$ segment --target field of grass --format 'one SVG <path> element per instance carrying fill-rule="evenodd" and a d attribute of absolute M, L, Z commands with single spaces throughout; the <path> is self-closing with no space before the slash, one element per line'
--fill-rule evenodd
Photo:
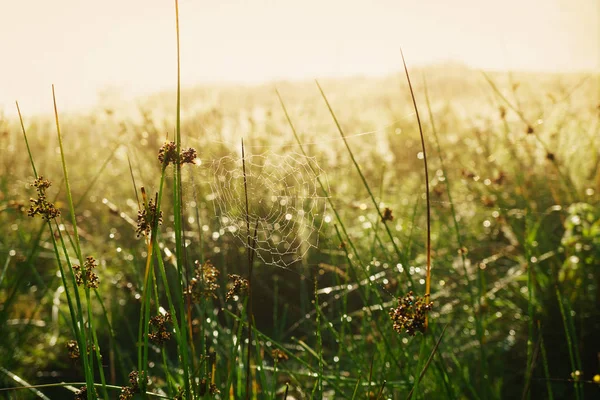
<path fill-rule="evenodd" d="M 0 340 L 0 399 L 116 398 L 399 399 L 596 398 L 600 390 L 600 75 L 483 72 L 456 65 L 409 69 L 424 137 L 425 154 L 405 73 L 382 78 L 350 78 L 244 87 L 232 85 L 185 88 L 79 114 L 61 114 L 59 87 L 54 110 L 49 92 L 49 116 L 0 117 Z M 429 178 L 426 186 L 424 154 Z"/>

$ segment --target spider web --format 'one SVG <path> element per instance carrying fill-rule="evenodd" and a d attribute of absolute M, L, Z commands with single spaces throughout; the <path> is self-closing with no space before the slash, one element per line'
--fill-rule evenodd
<path fill-rule="evenodd" d="M 295 153 L 278 154 L 268 152 L 258 155 L 247 155 L 244 160 L 240 157 L 226 156 L 212 162 L 211 166 L 211 185 L 215 213 L 223 229 L 235 237 L 244 246 L 253 250 L 258 258 L 267 265 L 273 265 L 287 269 L 290 265 L 304 257 L 311 248 L 316 248 L 327 208 L 327 198 L 321 195 L 320 181 L 328 192 L 328 183 L 324 171 L 319 167 L 314 158 Z M 246 191 L 248 200 L 248 218 L 246 218 Z M 246 173 L 246 190 L 244 185 L 244 162 Z"/>

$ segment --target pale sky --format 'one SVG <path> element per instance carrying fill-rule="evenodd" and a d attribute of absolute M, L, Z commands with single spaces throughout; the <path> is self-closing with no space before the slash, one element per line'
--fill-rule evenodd
<path fill-rule="evenodd" d="M 180 0 L 182 83 L 188 85 L 210 82 L 262 82 L 275 79 L 308 79 L 361 74 L 380 75 L 401 70 L 399 50 L 401 45 L 410 66 L 450 60 L 485 69 L 572 70 L 600 70 L 600 0 L 370 0 Z M 51 84 L 55 83 L 61 110 L 83 108 L 95 103 L 98 91 L 109 85 L 135 95 L 176 87 L 174 0 L 0 0 L 0 110 L 13 115 L 14 101 L 18 99 L 24 114 L 52 111 Z"/>

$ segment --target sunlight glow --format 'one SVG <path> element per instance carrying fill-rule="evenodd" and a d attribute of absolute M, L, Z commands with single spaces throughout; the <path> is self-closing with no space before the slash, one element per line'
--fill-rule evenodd
<path fill-rule="evenodd" d="M 485 0 L 375 1 L 340 0 L 318 1 L 231 0 L 215 1 L 181 0 L 180 4 L 181 28 L 182 73 L 184 85 L 221 82 L 255 83 L 283 79 L 308 79 L 335 76 L 388 74 L 400 70 L 400 45 L 411 65 L 451 61 L 488 69 L 592 70 L 600 68 L 600 3 L 596 0 L 509 0 L 502 2 Z M 0 7 L 0 45 L 3 57 L 0 78 L 0 110 L 13 115 L 14 100 L 19 100 L 25 113 L 51 111 L 50 84 L 55 83 L 61 109 L 76 109 L 90 106 L 98 101 L 110 103 L 116 99 L 173 88 L 175 81 L 175 44 L 174 3 L 169 1 L 143 0 L 88 2 L 72 0 L 3 1 Z"/>

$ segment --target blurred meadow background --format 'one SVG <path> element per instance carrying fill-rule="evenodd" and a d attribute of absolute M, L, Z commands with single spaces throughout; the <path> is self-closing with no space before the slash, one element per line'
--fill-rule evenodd
<path fill-rule="evenodd" d="M 254 398 L 261 399 L 405 399 L 595 398 L 600 392 L 600 5 L 595 0 L 413 2 L 305 1 L 179 1 L 179 40 L 174 2 L 143 1 L 88 3 L 62 0 L 0 4 L 0 46 L 4 54 L 0 77 L 0 353 L 0 399 Z M 412 290 L 411 307 L 421 299 L 434 302 L 414 336 L 408 327 L 419 318 L 400 304 Z M 409 315 L 403 326 L 394 326 L 393 312 Z M 412 89 L 403 68 L 400 45 L 406 58 Z"/>

